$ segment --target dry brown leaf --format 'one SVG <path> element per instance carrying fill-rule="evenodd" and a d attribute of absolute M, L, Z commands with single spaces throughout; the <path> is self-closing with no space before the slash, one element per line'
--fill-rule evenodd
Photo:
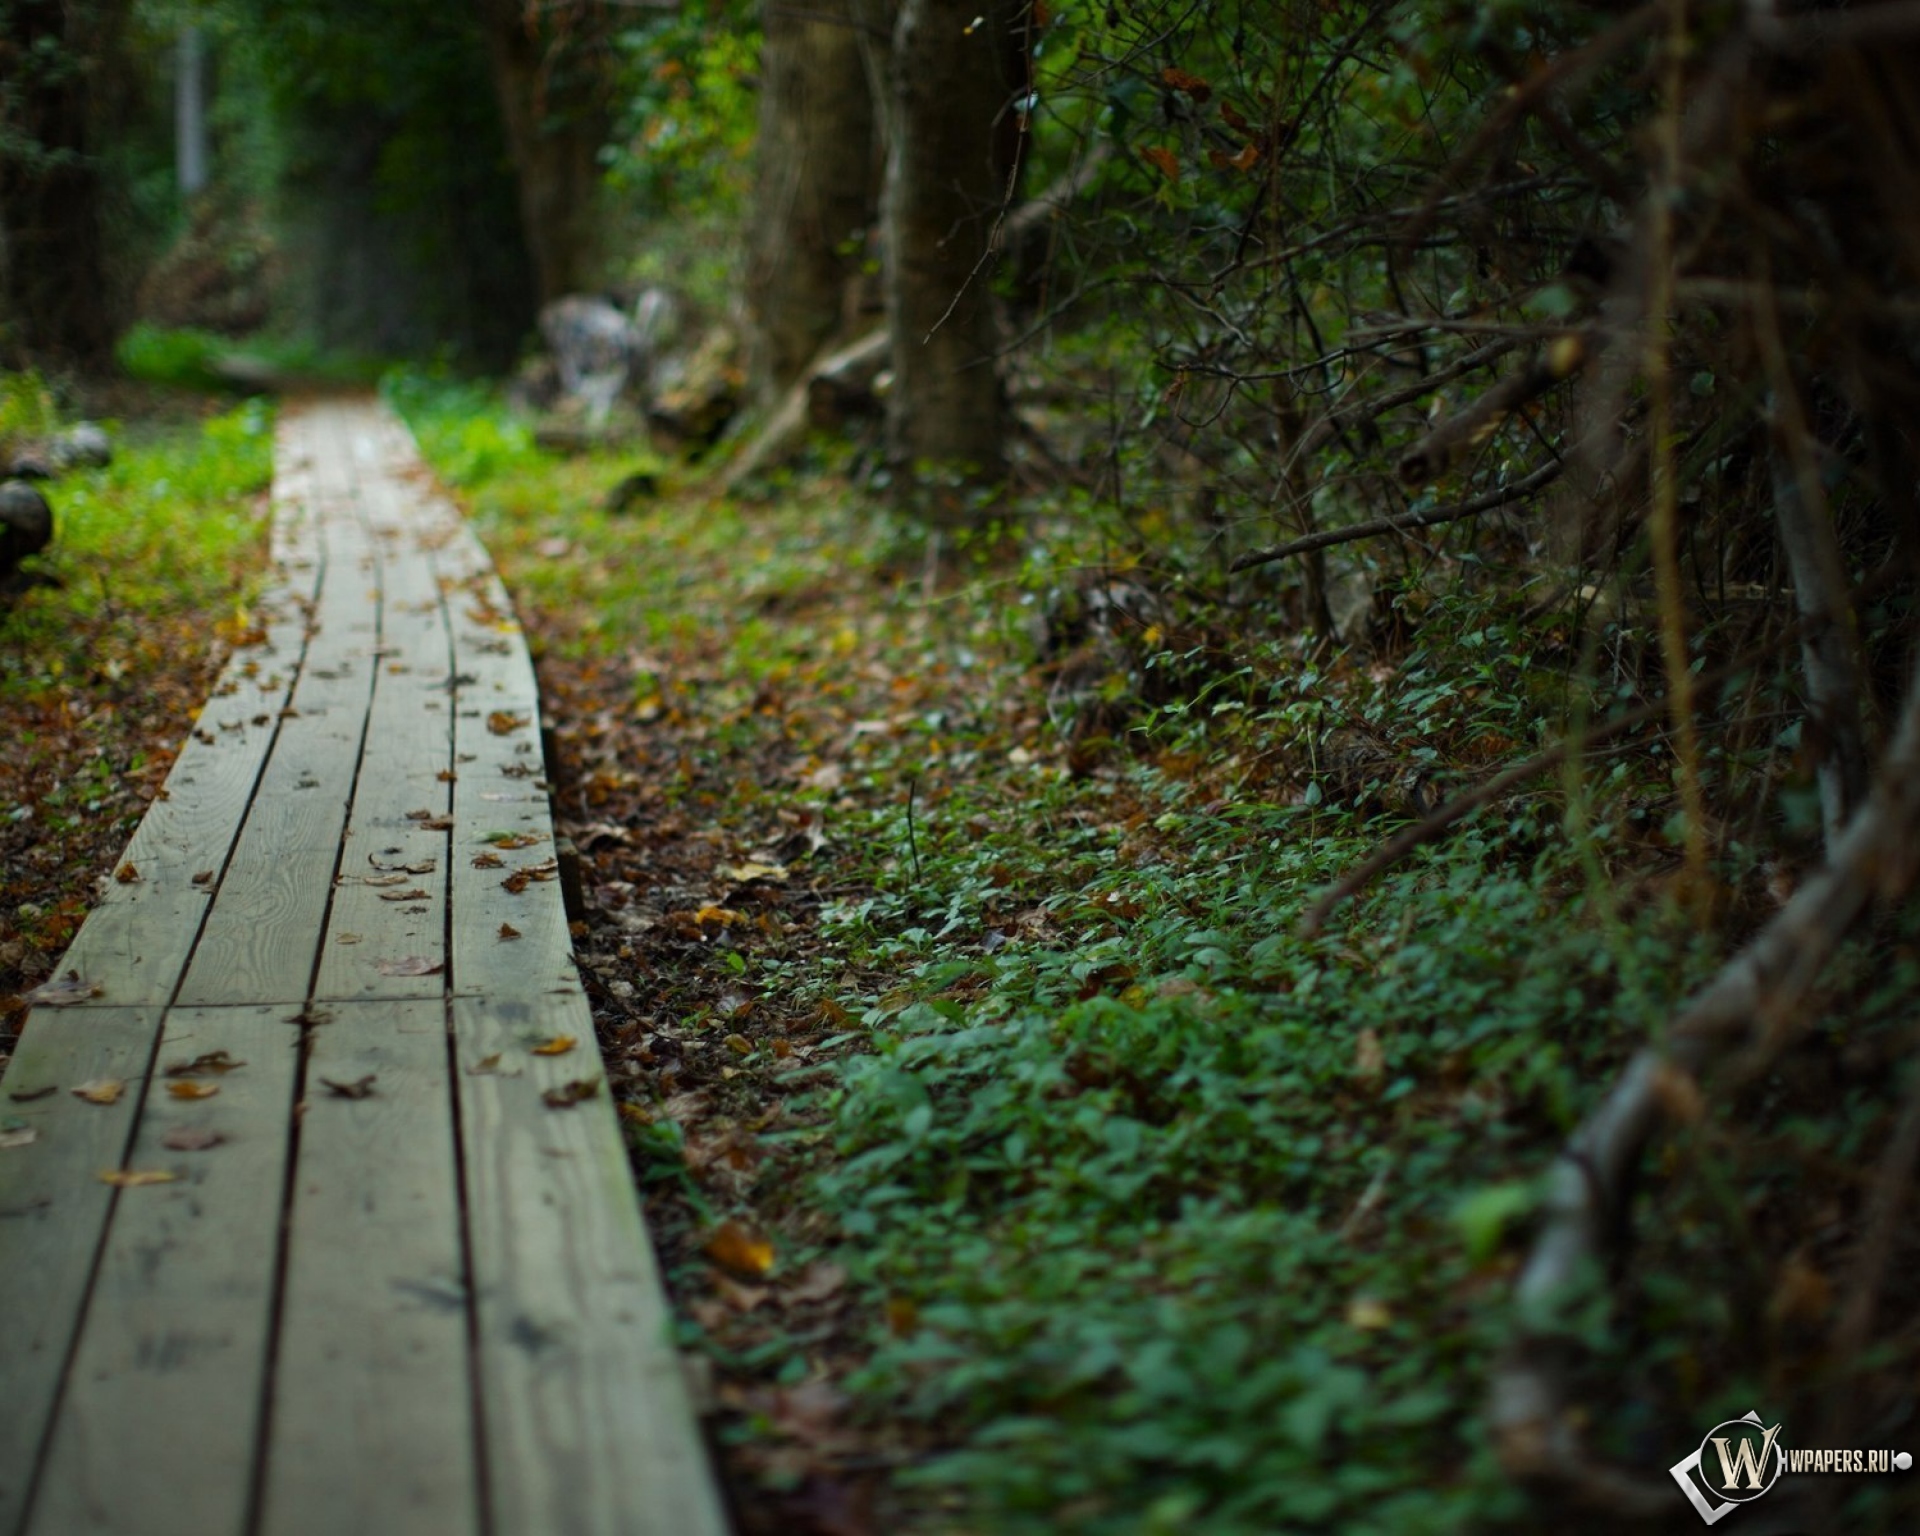
<path fill-rule="evenodd" d="M 441 782 L 450 783 L 457 782 L 457 775 L 452 769 L 441 769 L 436 774 L 436 779 Z"/>
<path fill-rule="evenodd" d="M 356 944 L 362 942 L 362 936 L 356 933 L 342 932 L 336 936 L 336 943 L 343 945 Z"/>
<path fill-rule="evenodd" d="M 1170 65 L 1161 71 L 1161 77 L 1164 83 L 1176 90 L 1185 92 L 1196 102 L 1203 103 L 1210 98 L 1213 90 L 1207 81 L 1187 71 Z"/>
<path fill-rule="evenodd" d="M 378 1074 L 368 1074 L 349 1082 L 342 1082 L 326 1078 L 321 1079 L 322 1084 L 334 1095 L 353 1100 L 361 1100 L 371 1097 L 374 1092 Z"/>
<path fill-rule="evenodd" d="M 136 866 L 130 861 L 121 864 L 115 872 L 115 878 L 118 883 L 127 884 L 139 882 L 142 877 Z"/>
<path fill-rule="evenodd" d="M 795 1283 L 782 1292 L 782 1300 L 789 1304 L 809 1304 L 830 1300 L 843 1291 L 848 1274 L 841 1266 L 825 1261 L 814 1261 L 803 1270 Z"/>
<path fill-rule="evenodd" d="M 417 887 L 402 891 L 382 891 L 378 893 L 378 899 L 388 902 L 399 902 L 423 900 L 431 900 L 430 894 L 426 890 Z"/>
<path fill-rule="evenodd" d="M 499 849 L 514 850 L 532 846 L 544 840 L 543 835 L 526 832 L 503 832 L 489 833 L 480 840 Z"/>
<path fill-rule="evenodd" d="M 484 852 L 475 856 L 472 861 L 472 867 L 484 869 L 504 868 L 504 861 L 496 854 L 489 852 Z"/>
<path fill-rule="evenodd" d="M 773 1267 L 775 1251 L 771 1242 L 740 1221 L 729 1219 L 721 1223 L 708 1237 L 702 1249 L 712 1261 L 736 1275 L 748 1279 L 764 1277 Z"/>
<path fill-rule="evenodd" d="M 495 1075 L 505 1077 L 513 1077 L 521 1075 L 521 1069 L 517 1066 L 502 1066 L 503 1054 L 496 1052 L 481 1059 L 467 1068 L 468 1075 Z"/>
<path fill-rule="evenodd" d="M 98 1078 L 81 1083 L 70 1090 L 74 1096 L 92 1104 L 104 1106 L 116 1104 L 125 1092 L 125 1080 L 112 1078 Z"/>
<path fill-rule="evenodd" d="M 521 931 L 514 928 L 508 923 L 502 922 L 497 933 L 498 939 L 503 942 L 516 940 L 522 937 Z"/>
<path fill-rule="evenodd" d="M 38 1138 L 38 1129 L 29 1126 L 17 1125 L 0 1131 L 0 1150 L 9 1150 L 21 1148 L 33 1144 Z"/>
<path fill-rule="evenodd" d="M 31 1102 L 48 1097 L 57 1092 L 57 1084 L 48 1084 L 37 1088 L 11 1090 L 8 1096 L 13 1102 L 22 1103 Z"/>
<path fill-rule="evenodd" d="M 164 1075 L 170 1078 L 188 1077 L 211 1074 L 223 1075 L 246 1065 L 246 1061 L 234 1059 L 227 1050 L 222 1049 L 204 1053 L 187 1061 L 176 1062 L 164 1068 Z"/>
<path fill-rule="evenodd" d="M 170 1150 L 185 1151 L 202 1151 L 225 1142 L 226 1138 L 222 1133 L 205 1127 L 175 1127 L 162 1137 L 162 1145 Z"/>
<path fill-rule="evenodd" d="M 191 878 L 191 883 L 196 886 L 205 886 L 211 883 L 215 874 L 215 870 L 209 869 L 194 873 Z"/>
<path fill-rule="evenodd" d="M 201 1100 L 217 1095 L 220 1091 L 218 1085 L 191 1081 L 176 1081 L 167 1085 L 167 1091 L 171 1097 L 182 1100 Z"/>
<path fill-rule="evenodd" d="M 1172 150 L 1162 147 L 1149 147 L 1141 150 L 1142 157 L 1159 170 L 1168 180 L 1176 182 L 1180 180 L 1181 172 L 1177 155 Z"/>
<path fill-rule="evenodd" d="M 530 723 L 530 716 L 519 715 L 506 711 L 493 711 L 486 717 L 486 725 L 490 733 L 503 736 L 525 727 Z"/>
<path fill-rule="evenodd" d="M 409 956 L 377 962 L 375 968 L 380 975 L 392 977 L 408 977 L 438 974 L 444 970 L 444 961 L 436 960 L 421 956 Z"/>
<path fill-rule="evenodd" d="M 103 1170 L 97 1176 L 99 1181 L 115 1187 L 128 1188 L 139 1187 L 177 1182 L 180 1176 L 174 1172 L 163 1170 Z"/>
<path fill-rule="evenodd" d="M 569 1035 L 558 1035 L 548 1038 L 532 1048 L 533 1054 L 543 1056 L 557 1056 L 572 1052 L 578 1043 L 576 1037 Z"/>
<path fill-rule="evenodd" d="M 601 1084 L 599 1079 L 585 1078 L 574 1080 L 545 1090 L 541 1098 L 550 1108 L 561 1109 L 570 1108 L 579 1103 L 595 1097 L 599 1094 Z"/>

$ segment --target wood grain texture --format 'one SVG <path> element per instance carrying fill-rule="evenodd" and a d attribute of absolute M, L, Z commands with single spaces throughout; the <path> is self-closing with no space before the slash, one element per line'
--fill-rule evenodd
<path fill-rule="evenodd" d="M 378 635 L 377 577 L 370 539 L 351 508 L 343 505 L 324 517 L 327 560 L 304 661 L 292 698 L 292 716 L 283 721 L 178 995 L 182 1003 L 203 1005 L 305 999 L 310 985 L 372 694 Z"/>
<path fill-rule="evenodd" d="M 670 1315 L 647 1238 L 614 1109 L 604 1090 L 567 1110 L 547 1107 L 542 1090 L 602 1076 L 586 1004 L 573 998 L 514 1001 L 456 998 L 453 1004 L 488 1467 L 497 1530 L 565 1536 L 718 1536 L 725 1528 L 670 1335 Z M 574 1053 L 533 1056 L 530 1045 L 564 1033 L 581 1041 Z M 493 1072 L 473 1071 L 497 1055 Z"/>
<path fill-rule="evenodd" d="M 134 1122 L 138 1095 L 160 1025 L 158 1008 L 40 1009 L 31 1017 L 0 1086 L 0 1120 L 34 1132 L 31 1145 L 0 1149 L 0 1294 L 5 1296 L 5 1320 L 0 1335 L 0 1532 L 17 1530 L 75 1332 L 84 1308 L 97 1252 L 115 1193 L 96 1177 L 99 1171 L 120 1166 Z M 71 1088 L 101 1078 L 128 1082 L 131 1092 L 110 1107 L 75 1099 Z"/>
<path fill-rule="evenodd" d="M 131 1536 L 239 1536 L 249 1503 L 266 1366 L 298 1036 L 282 1007 L 170 1011 L 158 1055 L 160 1068 L 222 1049 L 246 1065 L 221 1077 L 190 1079 L 218 1087 L 217 1097 L 188 1102 L 173 1098 L 157 1075 L 143 1101 L 128 1167 L 174 1173 L 178 1181 L 119 1191 L 28 1525 L 28 1536 L 122 1533 Z M 228 1138 L 206 1151 L 178 1151 L 162 1144 L 169 1131 L 204 1127 Z"/>
<path fill-rule="evenodd" d="M 363 500 L 378 551 L 381 586 L 380 650 L 358 779 L 315 985 L 315 998 L 439 997 L 444 990 L 446 915 L 450 852 L 448 834 L 423 823 L 446 820 L 451 810 L 453 765 L 451 651 L 443 604 L 429 554 L 419 548 L 406 521 L 405 497 L 400 483 L 389 480 L 363 486 Z M 422 975 L 384 975 L 381 966 L 413 958 L 442 968 Z M 393 900 L 412 891 L 423 893 L 416 900 Z"/>
<path fill-rule="evenodd" d="M 479 1497 L 458 1176 L 445 1002 L 434 1000 L 336 1003 L 312 1035 L 291 1212 L 283 1313 L 267 1452 L 262 1536 L 432 1536 L 477 1530 Z M 370 1096 L 353 1100 L 330 1091 L 324 1080 L 351 1085 L 375 1077 Z"/>

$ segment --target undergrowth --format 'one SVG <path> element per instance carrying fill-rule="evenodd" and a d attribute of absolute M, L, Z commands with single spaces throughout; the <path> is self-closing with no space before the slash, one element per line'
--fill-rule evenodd
<path fill-rule="evenodd" d="M 1685 833 L 1659 728 L 1507 798 L 1381 878 L 1312 939 L 1297 928 L 1307 905 L 1409 813 L 1406 784 L 1471 784 L 1546 744 L 1571 709 L 1600 720 L 1637 699 L 1630 669 L 1586 677 L 1571 621 L 1480 579 L 1407 603 L 1402 638 L 1328 654 L 1243 623 L 1228 664 L 1197 669 L 1192 639 L 1145 625 L 1146 665 L 1111 667 L 1072 695 L 1034 622 L 1074 582 L 1113 570 L 1097 525 L 1036 523 L 1021 561 L 992 538 L 935 562 L 922 537 L 823 477 L 750 507 L 674 488 L 624 520 L 596 507 L 626 464 L 543 456 L 486 399 L 417 383 L 396 395 L 470 504 L 528 610 L 562 741 L 561 815 L 588 853 L 597 909 L 582 955 L 688 1343 L 710 1358 L 747 1528 L 1101 1533 L 1442 1532 L 1532 1528 L 1541 1514 L 1496 1466 L 1482 1421 L 1489 1365 L 1516 1327 L 1511 1292 L 1551 1159 L 1621 1066 L 1791 887 L 1807 789 L 1790 744 L 1709 736 L 1707 763 L 1721 790 L 1716 923 L 1697 926 L 1675 894 Z M 1583 1389 L 1595 1443 L 1658 1474 L 1711 1424 L 1763 1403 L 1804 1423 L 1837 1382 L 1912 1369 L 1911 1342 L 1859 1365 L 1819 1354 L 1849 1260 L 1830 1234 L 1863 1193 L 1834 1167 L 1882 1143 L 1920 968 L 1910 923 L 1892 914 L 1833 971 L 1823 1017 L 1785 1067 L 1729 1089 L 1651 1169 L 1633 1219 L 1647 1231 L 1614 1298 L 1591 1286 L 1564 1303 L 1597 1362 Z M 1849 1529 L 1900 1529 L 1897 1496 L 1863 1488 Z M 846 1505 L 873 1523 L 835 1527 L 819 1511 Z"/>

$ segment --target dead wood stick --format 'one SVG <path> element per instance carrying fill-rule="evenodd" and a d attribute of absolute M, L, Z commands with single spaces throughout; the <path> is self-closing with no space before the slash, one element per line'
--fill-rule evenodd
<path fill-rule="evenodd" d="M 1464 410 L 1436 425 L 1398 460 L 1397 473 L 1403 484 L 1426 485 L 1441 477 L 1452 464 L 1486 440 L 1513 413 L 1579 373 L 1595 350 L 1587 334 L 1569 331 L 1555 338 L 1523 367 L 1486 390 Z"/>
<path fill-rule="evenodd" d="M 1504 488 L 1466 502 L 1452 504 L 1402 516 L 1383 518 L 1347 527 L 1321 530 L 1268 549 L 1251 552 L 1235 560 L 1229 570 L 1236 572 L 1343 543 L 1438 525 L 1477 516 L 1524 499 L 1558 478 L 1565 466 L 1561 461 L 1551 461 Z"/>
<path fill-rule="evenodd" d="M 1875 777 L 1869 797 L 1830 851 L 1830 861 L 1692 1000 L 1659 1043 L 1637 1052 L 1602 1103 L 1583 1121 L 1549 1175 L 1540 1231 L 1513 1295 L 1520 1317 L 1542 1318 L 1611 1250 L 1629 1174 L 1662 1121 L 1698 1108 L 1697 1078 L 1736 1046 L 1752 1040 L 1776 1052 L 1794 1037 L 1786 1025 L 1798 1012 L 1830 957 L 1871 901 L 1897 899 L 1910 889 L 1920 865 L 1920 675 L 1916 675 L 1901 710 L 1897 733 Z M 1493 1373 L 1488 1411 L 1495 1444 L 1509 1471 L 1520 1477 L 1577 1486 L 1619 1508 L 1653 1507 L 1672 1492 L 1588 1455 L 1566 1404 L 1565 1364 L 1579 1353 L 1570 1336 L 1534 1326 L 1511 1343 Z"/>

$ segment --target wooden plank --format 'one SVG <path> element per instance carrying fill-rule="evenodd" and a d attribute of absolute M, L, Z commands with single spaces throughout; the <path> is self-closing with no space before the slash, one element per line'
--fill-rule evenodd
<path fill-rule="evenodd" d="M 538 992 L 582 996 L 559 882 L 550 872 L 556 853 L 539 743 L 539 697 L 525 645 L 497 577 L 475 577 L 449 593 L 456 677 L 454 743 L 460 777 L 455 786 L 451 980 L 455 994 L 527 996 Z M 501 834 L 534 839 L 525 849 L 498 849 L 484 840 Z M 502 942 L 502 924 L 520 937 Z M 508 883 L 524 873 L 528 877 L 521 890 Z"/>
<path fill-rule="evenodd" d="M 99 1171 L 120 1166 L 133 1125 L 138 1097 L 161 1021 L 159 1008 L 36 1009 L 23 1033 L 0 1088 L 0 1135 L 33 1132 L 31 1144 L 0 1148 L 0 1293 L 5 1299 L 6 1322 L 0 1328 L 0 1531 L 13 1532 L 19 1524 L 87 1293 L 115 1191 L 95 1177 Z M 71 1088 L 100 1078 L 129 1081 L 132 1091 L 115 1104 L 102 1106 L 74 1098 Z"/>
<path fill-rule="evenodd" d="M 262 1536 L 450 1536 L 479 1529 L 479 1494 L 465 1275 L 445 1004 L 438 1000 L 333 1004 L 329 1021 L 313 1029 L 292 1200 L 283 1310 L 267 1451 Z M 354 1100 L 331 1092 L 322 1080 L 351 1085 L 372 1076 L 371 1095 Z"/>
<path fill-rule="evenodd" d="M 132 1536 L 239 1536 L 250 1499 L 266 1373 L 286 1158 L 297 1057 L 284 1007 L 170 1011 L 157 1059 L 161 1068 L 221 1049 L 246 1065 L 223 1076 L 186 1079 L 218 1088 L 218 1096 L 197 1102 L 175 1099 L 157 1075 L 144 1099 L 128 1167 L 175 1174 L 176 1182 L 120 1190 L 27 1525 L 27 1536 L 121 1533 Z M 171 1150 L 164 1143 L 169 1133 L 190 1128 L 219 1132 L 227 1142 L 201 1151 Z"/>
<path fill-rule="evenodd" d="M 725 1526 L 669 1332 L 670 1318 L 611 1102 L 605 1092 L 563 1110 L 542 1103 L 543 1090 L 603 1077 L 585 1002 L 568 997 L 516 1001 L 456 997 L 453 1006 L 488 1471 L 495 1528 L 502 1533 L 539 1532 L 557 1536 L 720 1536 Z M 569 1055 L 535 1056 L 531 1043 L 569 1033 L 581 1042 Z M 475 1073 L 493 1055 L 496 1071 Z"/>
<path fill-rule="evenodd" d="M 362 493 L 378 552 L 382 588 L 380 658 L 352 811 L 314 990 L 316 998 L 439 996 L 444 990 L 448 838 L 444 829 L 432 830 L 421 819 L 444 822 L 450 813 L 453 764 L 449 679 L 450 643 L 434 570 L 406 524 L 403 488 L 391 481 L 364 485 Z M 426 974 L 382 974 L 407 959 L 436 967 Z M 425 893 L 415 901 L 394 900 L 410 892 Z"/>
<path fill-rule="evenodd" d="M 308 993 L 371 698 L 378 636 L 372 552 L 364 532 L 338 512 L 327 521 L 328 560 L 315 613 L 315 626 L 292 698 L 293 716 L 283 723 L 178 995 L 180 1002 L 199 1005 L 304 999 Z"/>

